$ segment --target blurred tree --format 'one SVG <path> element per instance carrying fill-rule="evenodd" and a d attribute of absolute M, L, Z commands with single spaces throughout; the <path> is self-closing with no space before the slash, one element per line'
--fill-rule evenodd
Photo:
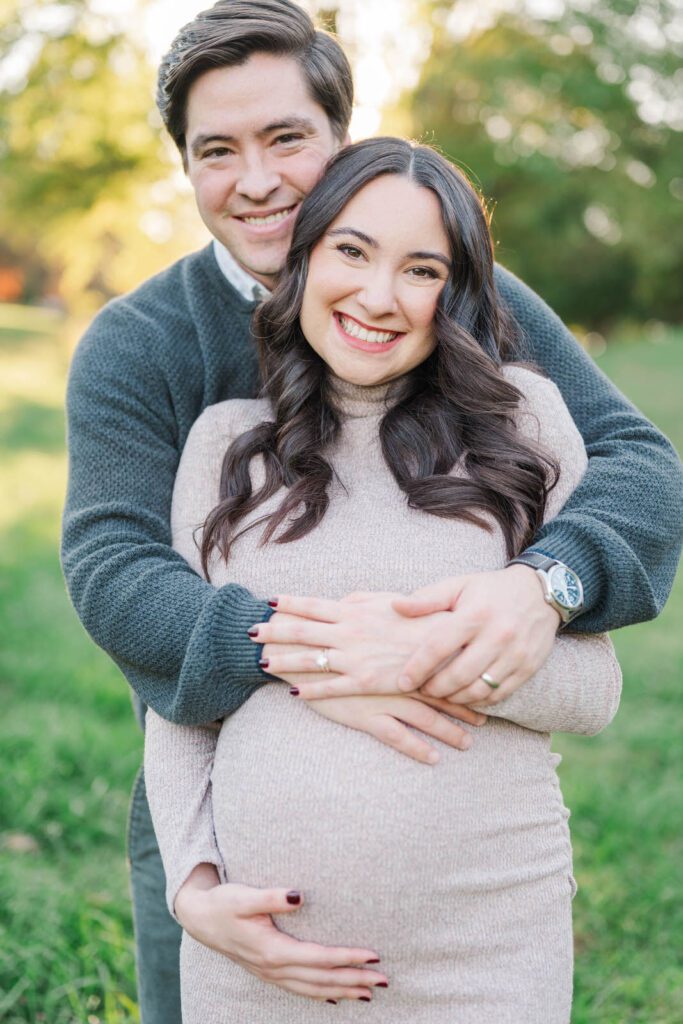
<path fill-rule="evenodd" d="M 42 281 L 42 287 L 72 307 L 88 313 L 107 298 L 133 286 L 187 248 L 188 229 L 177 205 L 177 191 L 168 181 L 174 163 L 153 104 L 154 72 L 141 48 L 106 15 L 94 13 L 86 0 L 3 0 L 0 17 L 0 230 L 5 246 L 23 266 L 31 268 L 27 281 Z"/>
<path fill-rule="evenodd" d="M 602 329 L 625 317 L 679 321 L 683 315 L 683 134 L 683 72 L 680 68 L 683 26 L 674 16 L 675 0 L 520 0 L 512 12 L 510 3 L 421 0 L 433 27 L 433 47 L 415 94 L 403 100 L 403 122 L 398 111 L 393 124 L 439 146 L 473 176 L 495 207 L 493 225 L 500 259 L 543 295 L 566 320 Z"/>

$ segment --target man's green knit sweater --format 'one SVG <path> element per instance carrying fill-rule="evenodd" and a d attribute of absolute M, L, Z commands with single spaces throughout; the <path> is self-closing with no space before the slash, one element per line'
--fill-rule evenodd
<path fill-rule="evenodd" d="M 267 677 L 257 667 L 257 647 L 247 638 L 247 628 L 269 616 L 270 608 L 236 584 L 215 589 L 198 577 L 170 546 L 170 504 L 179 457 L 191 426 L 206 406 L 229 398 L 253 396 L 257 389 L 257 367 L 249 329 L 254 304 L 244 301 L 221 274 L 210 245 L 146 282 L 132 294 L 109 303 L 96 318 L 77 349 L 71 370 L 67 397 L 70 467 L 62 550 L 64 572 L 74 606 L 89 634 L 119 665 L 142 702 L 169 720 L 189 724 L 214 720 L 234 712 Z M 666 439 L 625 400 L 588 358 L 553 312 L 513 275 L 497 267 L 497 286 L 528 340 L 528 356 L 556 382 L 584 438 L 590 459 L 587 475 L 559 516 L 542 530 L 532 546 L 564 561 L 579 573 L 585 587 L 586 611 L 571 627 L 585 632 L 602 631 L 655 616 L 668 596 L 680 549 L 682 479 L 679 460 Z M 273 579 L 274 593 L 286 582 Z"/>

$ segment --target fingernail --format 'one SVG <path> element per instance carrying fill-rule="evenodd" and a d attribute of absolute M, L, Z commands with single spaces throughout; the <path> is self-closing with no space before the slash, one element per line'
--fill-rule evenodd
<path fill-rule="evenodd" d="M 439 759 L 439 753 L 435 750 L 431 750 L 427 756 L 427 760 L 429 764 L 434 764 L 438 763 Z"/>
<path fill-rule="evenodd" d="M 262 669 L 267 669 L 269 665 L 269 659 L 261 658 L 263 659 L 259 659 L 258 664 Z"/>
<path fill-rule="evenodd" d="M 273 608 L 277 608 L 279 600 L 277 597 L 275 597 L 268 600 L 268 605 Z"/>
<path fill-rule="evenodd" d="M 379 982 L 381 983 L 376 983 L 378 984 L 374 987 L 388 988 L 388 982 Z"/>
<path fill-rule="evenodd" d="M 364 997 L 359 997 L 359 1001 L 363 1001 L 368 1002 L 368 1003 L 372 1001 L 370 997 L 366 996 L 362 996 Z"/>
<path fill-rule="evenodd" d="M 326 1002 L 333 1005 L 337 1005 L 337 1000 L 327 999 Z"/>
<path fill-rule="evenodd" d="M 299 688 L 295 687 L 291 687 L 289 690 L 289 694 L 293 696 L 298 696 L 300 692 Z"/>
<path fill-rule="evenodd" d="M 370 959 L 366 961 L 366 964 L 378 964 L 381 962 L 379 958 L 373 958 L 375 959 Z"/>
<path fill-rule="evenodd" d="M 257 626 L 253 626 L 247 631 L 247 635 L 251 638 L 257 637 L 259 630 Z"/>
<path fill-rule="evenodd" d="M 297 891 L 291 891 L 286 894 L 286 901 L 291 905 L 299 905 L 301 901 L 301 894 Z"/>

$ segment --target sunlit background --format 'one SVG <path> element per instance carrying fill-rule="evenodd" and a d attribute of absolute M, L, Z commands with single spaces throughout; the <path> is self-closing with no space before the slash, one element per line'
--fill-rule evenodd
<path fill-rule="evenodd" d="M 68 360 L 87 322 L 101 305 L 208 240 L 175 152 L 164 134 L 153 102 L 155 65 L 178 29 L 206 4 L 201 0 L 0 0 L 0 759 L 0 1022 L 13 1024 L 137 1024 L 137 1009 L 124 846 L 127 797 L 140 760 L 142 738 L 132 718 L 126 684 L 110 661 L 89 642 L 68 605 L 56 555 L 66 477 L 63 402 Z M 498 256 L 558 311 L 600 367 L 683 448 L 683 70 L 683 4 L 678 0 L 312 0 L 306 7 L 339 34 L 354 67 L 358 95 L 351 131 L 356 140 L 385 130 L 434 143 L 469 172 L 489 206 Z M 557 736 L 553 745 L 565 755 L 560 777 L 571 817 L 575 856 L 576 992 L 573 1024 L 680 1024 L 683 1003 L 682 776 L 683 587 L 679 584 L 660 619 L 615 635 L 625 679 L 623 704 L 614 726 L 595 739 Z"/>

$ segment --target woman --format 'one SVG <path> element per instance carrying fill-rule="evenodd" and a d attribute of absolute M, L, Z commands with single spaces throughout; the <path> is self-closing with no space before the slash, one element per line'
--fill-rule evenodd
<path fill-rule="evenodd" d="M 301 208 L 284 278 L 257 318 L 265 398 L 227 402 L 207 410 L 192 430 L 179 470 L 173 508 L 174 544 L 216 586 L 234 579 L 264 597 L 281 590 L 337 598 L 352 591 L 410 590 L 444 575 L 500 568 L 564 502 L 586 468 L 582 442 L 554 385 L 524 367 L 509 365 L 515 333 L 494 292 L 492 245 L 479 199 L 463 176 L 432 150 L 398 140 L 376 139 L 342 150 Z M 557 729 L 593 733 L 609 722 L 617 707 L 620 677 L 609 640 L 562 636 L 543 671 L 495 708 L 467 751 L 441 744 L 439 763 L 425 768 L 366 736 L 321 718 L 277 680 L 258 691 L 220 729 L 173 726 L 148 713 L 145 768 L 150 801 L 169 880 L 169 902 L 193 865 L 207 860 L 234 881 L 266 887 L 294 877 L 308 898 L 289 932 L 326 944 L 357 936 L 380 952 L 390 987 L 364 1006 L 353 988 L 335 1013 L 345 1022 L 364 1018 L 401 1024 L 568 1024 L 571 999 L 571 848 L 548 732 Z M 320 1021 L 329 1011 L 322 1001 L 306 1000 L 263 982 L 185 936 L 181 959 L 185 1023 Z"/>

